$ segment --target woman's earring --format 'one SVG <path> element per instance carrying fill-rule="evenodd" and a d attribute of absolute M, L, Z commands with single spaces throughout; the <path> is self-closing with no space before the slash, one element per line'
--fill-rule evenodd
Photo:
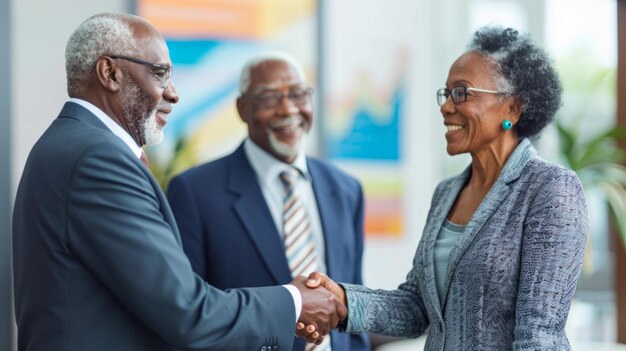
<path fill-rule="evenodd" d="M 502 123 L 501 125 L 502 129 L 506 131 L 511 129 L 513 125 L 511 121 L 507 119 L 505 119 Z"/>

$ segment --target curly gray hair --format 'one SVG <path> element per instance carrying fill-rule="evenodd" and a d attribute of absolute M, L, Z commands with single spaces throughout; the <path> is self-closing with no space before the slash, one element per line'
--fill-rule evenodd
<path fill-rule="evenodd" d="M 71 97 L 79 95 L 85 90 L 88 80 L 97 60 L 104 55 L 132 55 L 136 43 L 131 26 L 134 23 L 148 23 L 143 18 L 134 15 L 119 13 L 101 13 L 93 16 L 82 22 L 69 38 L 65 51 L 67 86 L 68 93 Z"/>
<path fill-rule="evenodd" d="M 498 26 L 487 26 L 477 30 L 472 41 L 469 46 L 469 50 L 479 53 L 491 59 L 495 64 L 497 72 L 494 78 L 497 85 L 497 89 L 508 96 L 514 96 L 520 99 L 521 105 L 521 115 L 517 127 L 518 136 L 522 138 L 535 136 L 554 119 L 555 114 L 561 105 L 562 87 L 560 79 L 547 54 L 543 49 L 536 45 L 529 35 L 520 35 L 517 30 Z"/>

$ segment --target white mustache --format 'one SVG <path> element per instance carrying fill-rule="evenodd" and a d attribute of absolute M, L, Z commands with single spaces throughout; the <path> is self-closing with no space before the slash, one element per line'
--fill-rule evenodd
<path fill-rule="evenodd" d="M 296 126 L 300 124 L 306 124 L 306 122 L 304 118 L 300 115 L 292 115 L 288 117 L 272 123 L 270 125 L 271 128 L 279 128 L 283 127 Z"/>
<path fill-rule="evenodd" d="M 173 111 L 172 104 L 166 103 L 164 104 L 160 104 L 156 106 L 155 105 L 154 111 L 164 110 L 167 111 Z"/>

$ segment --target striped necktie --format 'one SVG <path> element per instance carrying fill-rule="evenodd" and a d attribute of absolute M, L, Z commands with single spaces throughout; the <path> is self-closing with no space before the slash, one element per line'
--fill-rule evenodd
<path fill-rule="evenodd" d="M 298 196 L 296 184 L 301 175 L 298 170 L 291 167 L 285 171 L 281 172 L 280 177 L 284 187 L 285 193 L 283 212 L 283 220 L 284 242 L 286 255 L 292 277 L 303 275 L 307 276 L 312 272 L 318 269 L 317 257 L 309 220 L 302 198 Z M 330 336 L 326 336 L 322 344 L 318 345 L 307 343 L 305 350 L 327 351 L 331 350 L 330 345 Z"/>
<path fill-rule="evenodd" d="M 285 251 L 292 277 L 309 274 L 317 269 L 317 258 L 313 238 L 311 232 L 309 219 L 301 197 L 296 193 L 296 184 L 300 175 L 298 171 L 294 168 L 290 168 L 279 175 L 284 187 L 285 193 L 283 212 L 283 227 Z"/>

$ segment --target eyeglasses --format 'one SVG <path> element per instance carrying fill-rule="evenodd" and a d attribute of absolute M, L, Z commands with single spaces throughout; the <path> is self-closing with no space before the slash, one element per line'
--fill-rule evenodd
<path fill-rule="evenodd" d="M 173 68 L 167 65 L 157 64 L 149 62 L 139 59 L 131 57 L 116 55 L 118 56 L 109 56 L 112 58 L 117 59 L 121 59 L 147 66 L 153 68 L 155 77 L 160 82 L 159 86 L 164 89 L 167 89 L 171 81 L 171 79 Z"/>
<path fill-rule="evenodd" d="M 451 89 L 443 88 L 436 91 L 438 106 L 442 106 L 447 100 L 450 96 L 455 104 L 460 104 L 466 102 L 468 94 L 466 92 L 471 91 L 486 93 L 498 94 L 502 94 L 501 92 L 490 90 L 460 86 Z"/>
<path fill-rule="evenodd" d="M 287 93 L 271 92 L 263 92 L 256 95 L 242 95 L 241 97 L 243 98 L 256 100 L 262 108 L 272 109 L 277 107 L 283 99 L 283 98 L 287 97 L 292 103 L 299 107 L 301 107 L 308 103 L 309 103 L 315 89 L 309 87 L 308 88 L 293 90 Z"/>

